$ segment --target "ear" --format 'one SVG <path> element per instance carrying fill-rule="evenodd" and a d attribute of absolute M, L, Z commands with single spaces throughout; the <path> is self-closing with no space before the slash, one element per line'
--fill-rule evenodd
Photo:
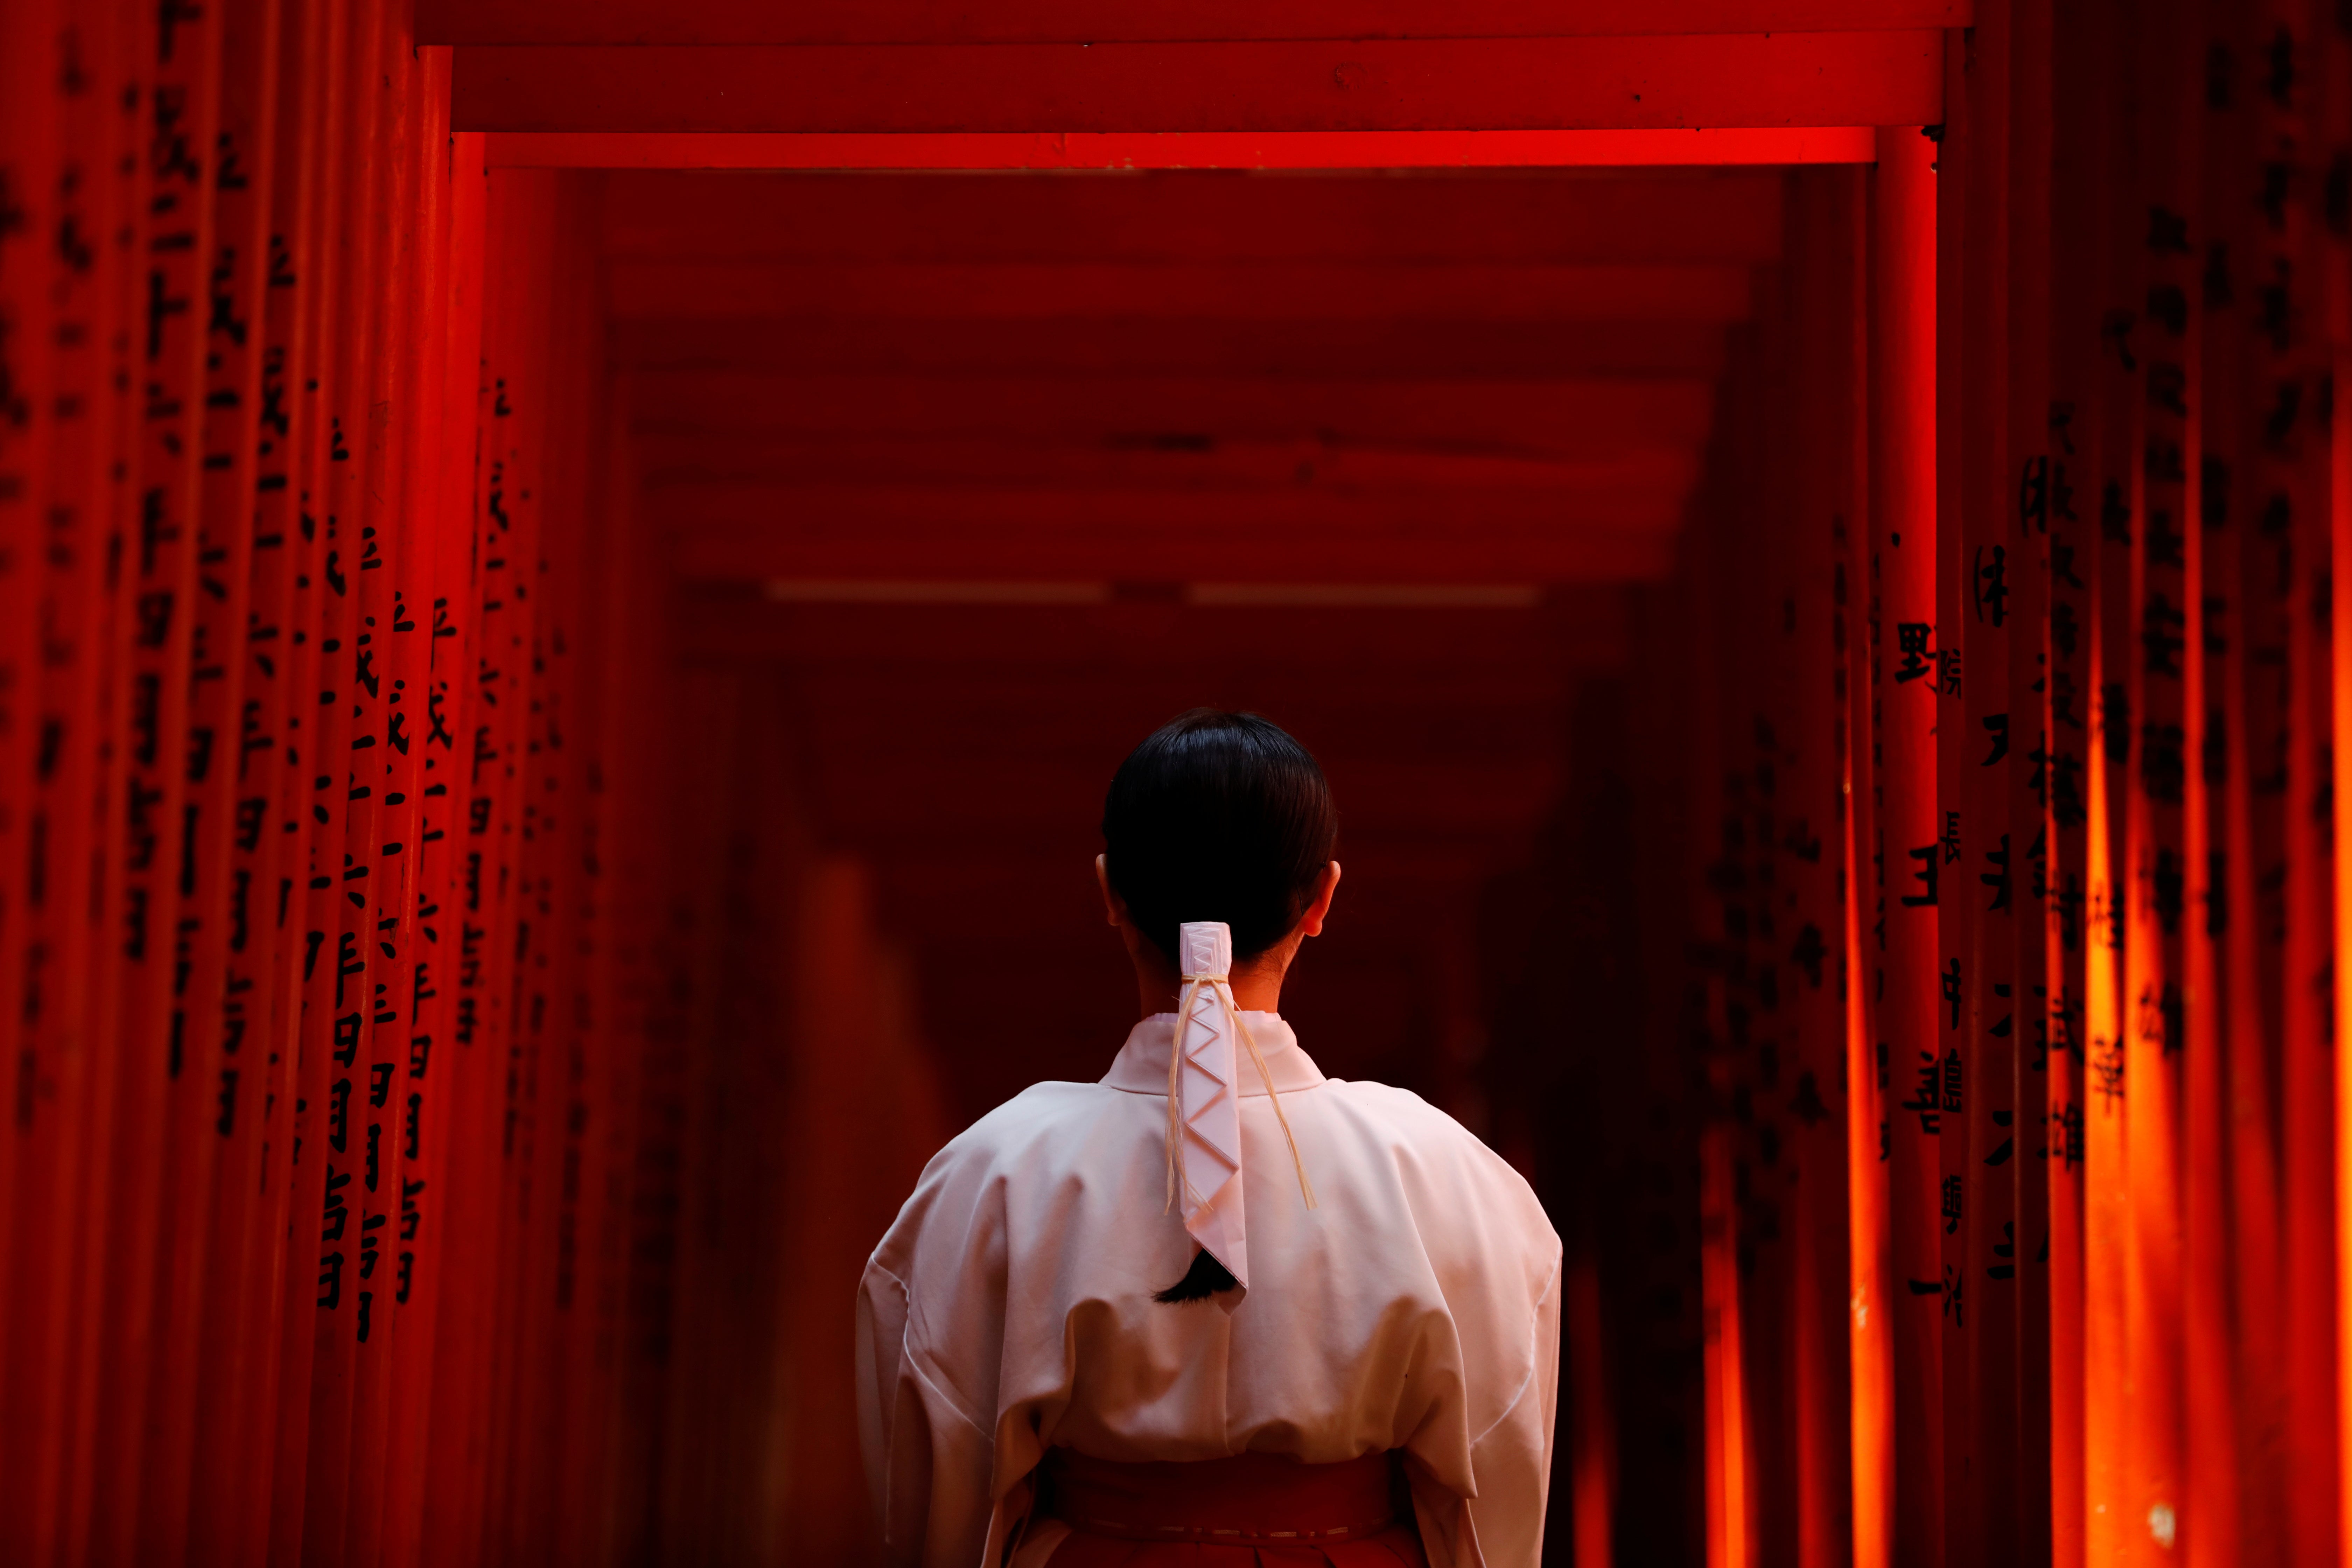
<path fill-rule="evenodd" d="M 1108 924 L 1116 929 L 1129 923 L 1128 914 L 1123 901 L 1110 885 L 1108 875 L 1107 854 L 1098 854 L 1095 858 L 1094 865 L 1097 881 L 1104 901 Z"/>
<path fill-rule="evenodd" d="M 1335 859 L 1327 863 L 1318 878 L 1314 899 L 1302 918 L 1297 929 L 1306 936 L 1320 936 L 1341 877 L 1340 864 Z"/>

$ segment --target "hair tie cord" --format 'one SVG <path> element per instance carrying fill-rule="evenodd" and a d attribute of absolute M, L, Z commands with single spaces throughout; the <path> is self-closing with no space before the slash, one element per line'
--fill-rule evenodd
<path fill-rule="evenodd" d="M 1181 1175 L 1181 1150 L 1184 1123 L 1181 1108 L 1181 1079 L 1183 1036 L 1201 987 L 1213 987 L 1230 1023 L 1258 1071 L 1284 1133 L 1306 1206 L 1311 1210 L 1318 1206 L 1293 1133 L 1261 1052 L 1244 1024 L 1226 977 L 1220 975 L 1180 975 L 1187 987 L 1180 1005 L 1171 1043 L 1168 1100 L 1169 1116 L 1167 1137 L 1167 1201 L 1162 1213 L 1174 1209 L 1180 1181 L 1189 1202 L 1199 1198 Z"/>

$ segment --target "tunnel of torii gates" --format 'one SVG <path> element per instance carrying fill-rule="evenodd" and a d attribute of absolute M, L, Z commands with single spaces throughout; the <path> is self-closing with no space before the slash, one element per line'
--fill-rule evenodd
<path fill-rule="evenodd" d="M 1152 724 L 1201 701 L 1268 712 L 1320 753 L 1343 812 L 1346 892 L 1285 1009 L 1328 1070 L 1415 1088 L 1524 1170 L 1563 1235 L 1564 1367 L 1547 1562 L 1682 1564 L 2343 1563 L 2347 1549 L 2343 1034 L 2336 756 L 2352 746 L 2351 437 L 2352 14 L 2315 0 L 4 0 L 0 41 L 0 1559 L 11 1564 L 873 1563 L 849 1374 L 854 1280 L 919 1168 L 951 1131 L 1033 1079 L 1099 1074 L 1133 1004 L 1088 868 L 1108 773 Z"/>

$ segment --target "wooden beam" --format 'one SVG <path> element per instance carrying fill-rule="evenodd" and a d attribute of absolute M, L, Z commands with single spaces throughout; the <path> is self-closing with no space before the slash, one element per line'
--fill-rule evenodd
<path fill-rule="evenodd" d="M 951 938 L 959 925 L 968 943 L 971 909 L 986 902 L 989 889 L 1048 904 L 1076 902 L 1080 913 L 1096 915 L 1097 923 L 1063 930 L 1049 940 L 1118 941 L 1098 924 L 1100 903 L 1091 874 L 1091 851 L 1068 857 L 1073 839 L 1083 848 L 1094 826 L 1090 820 L 1053 837 L 1028 836 L 1009 842 L 998 835 L 960 843 L 934 839 L 913 845 L 884 835 L 858 846 L 884 879 L 905 878 L 908 893 L 921 894 L 925 868 L 938 868 L 938 925 L 927 918 L 908 930 L 936 931 Z M 1419 839 L 1383 833 L 1343 837 L 1351 898 L 1370 900 L 1348 905 L 1356 919 L 1376 907 L 1409 915 L 1410 903 L 1392 903 L 1384 889 L 1411 889 L 1416 893 L 1433 886 L 1475 882 L 1493 874 L 1492 841 L 1471 836 Z M 1148 728 L 1124 735 L 1103 770 L 1103 784 L 1126 749 L 1150 731 Z M 1360 861 L 1365 869 L 1361 893 L 1355 892 Z"/>
<path fill-rule="evenodd" d="M 415 24 L 419 42 L 469 45 L 724 45 L 1062 43 L 1317 38 L 1509 37 L 1913 29 L 1968 26 L 1972 15 L 1967 0 L 1653 0 L 1637 6 L 1612 0 L 1035 0 L 976 7 L 959 0 L 803 0 L 783 6 L 768 0 L 418 0 Z"/>
<path fill-rule="evenodd" d="M 1382 447 L 1349 447 L 1312 441 L 1231 443 L 1192 450 L 998 441 L 799 440 L 691 431 L 653 431 L 635 436 L 635 468 L 648 487 L 690 481 L 825 487 L 871 485 L 1116 491 L 1145 490 L 1222 493 L 1241 490 L 1462 490 L 1623 488 L 1686 489 L 1696 481 L 1700 457 L 1696 447 L 1653 441 L 1565 458 Z"/>
<path fill-rule="evenodd" d="M 1004 689 L 1007 701 L 1030 680 L 1113 683 L 1172 675 L 1243 681 L 1344 708 L 1357 691 L 1369 702 L 1547 701 L 1560 670 L 1616 662 L 1630 646 L 1630 604 L 1622 589 L 1585 586 L 1553 588 L 1535 611 L 1306 606 L 1251 608 L 1134 602 L 1087 606 L 877 605 L 771 603 L 752 590 L 688 590 L 681 598 L 678 634 L 692 657 L 736 657 L 799 665 L 824 681 L 902 679 L 950 696 Z M 1076 713 L 1058 710 L 1055 722 L 1090 722 Z"/>
<path fill-rule="evenodd" d="M 980 180 L 944 174 L 876 180 L 803 174 L 615 174 L 604 180 L 602 246 L 610 257 L 869 264 L 1086 263 L 1495 264 L 1498 265 L 1753 264 L 1780 255 L 1784 199 L 1781 178 L 1772 171 L 1728 170 L 1608 174 L 1576 171 L 1498 173 L 1468 179 L 1354 175 L 1259 177 L 1160 172 L 1097 179 Z"/>
<path fill-rule="evenodd" d="M 1070 534 L 1184 532 L 1197 528 L 1244 535 L 1261 532 L 1315 535 L 1337 543 L 1358 536 L 1424 531 L 1440 539 L 1456 531 L 1543 533 L 1596 523 L 1618 529 L 1672 529 L 1679 521 L 1685 495 L 1677 488 L 1637 482 L 1603 487 L 1343 489 L 1315 487 L 1210 491 L 892 486 L 676 484 L 646 489 L 642 506 L 650 521 L 694 540 L 773 530 L 812 538 L 876 530 L 916 537 L 978 531 L 1016 555 L 1032 554 L 1030 540 Z M 1183 581 L 1220 574 L 1196 569 L 1180 575 Z"/>
<path fill-rule="evenodd" d="M 487 137 L 491 167 L 708 171 L 979 171 L 1034 172 L 1449 170 L 1750 166 L 1870 163 L 1875 160 L 1875 130 L 1869 126 L 1701 127 L 1671 129 L 1192 132 L 863 133 L 499 132 Z"/>
<path fill-rule="evenodd" d="M 1908 124 L 1941 122 L 1942 31 L 1903 31 L 1553 38 L 1068 44 L 677 47 L 460 46 L 456 52 L 452 122 L 458 131 L 524 132 L 1331 132 Z"/>
<path fill-rule="evenodd" d="M 1052 826 L 1072 821 L 1091 824 L 1100 812 L 1103 775 L 1032 758 L 1002 758 L 984 770 L 942 769 L 935 759 L 908 759 L 903 767 L 867 769 L 817 795 L 818 815 L 835 831 L 852 834 L 898 829 L 919 822 L 932 831 L 959 829 L 982 834 Z M 1522 831 L 1540 821 L 1559 789 L 1559 768 L 1544 763 L 1461 765 L 1431 761 L 1367 760 L 1352 763 L 1345 778 L 1348 821 L 1408 826 L 1433 835 Z M 1149 710 L 1154 724 L 1166 717 L 1164 703 Z"/>
<path fill-rule="evenodd" d="M 642 372 L 632 379 L 637 428 L 730 434 L 789 433 L 805 438 L 951 437 L 961 439 L 1078 440 L 1114 446 L 1192 450 L 1236 440 L 1310 440 L 1338 445 L 1401 446 L 1501 454 L 1579 456 L 1606 453 L 1622 445 L 1695 445 L 1706 439 L 1715 390 L 1706 380 L 1365 383 L 1158 378 L 1116 379 L 918 378 L 885 376 L 784 378 L 741 372 Z"/>
<path fill-rule="evenodd" d="M 744 370 L 803 376 L 1045 377 L 1132 379 L 1144 376 L 1251 378 L 1267 381 L 1555 381 L 1585 377 L 1713 378 L 1723 364 L 1723 328 L 1707 321 L 1528 322 L 1427 320 L 1238 321 L 1221 319 L 1073 318 L 1046 321 L 907 317 L 822 317 L 625 321 L 611 327 L 607 340 L 610 361 L 624 368 Z"/>
<path fill-rule="evenodd" d="M 958 681 L 952 693 L 913 677 L 897 681 L 825 679 L 811 689 L 793 717 L 824 760 L 818 765 L 842 773 L 950 760 L 958 766 L 1024 758 L 1033 766 L 1057 765 L 1100 788 L 1126 746 L 1140 739 L 1121 721 L 1075 721 L 1066 697 L 1094 696 L 1092 682 L 1016 682 L 1003 690 L 975 690 Z M 1369 683 L 1348 683 L 1318 695 L 1293 679 L 1286 705 L 1303 720 L 1311 713 L 1315 752 L 1328 767 L 1364 759 L 1416 757 L 1467 770 L 1548 762 L 1559 754 L 1564 720 L 1531 692 L 1503 701 L 1463 679 L 1420 700 L 1388 700 Z M 1183 678 L 1172 668 L 1149 674 L 1131 708 Z M 1565 682 L 1557 676 L 1541 696 L 1558 696 Z"/>
<path fill-rule="evenodd" d="M 1211 574 L 1225 580 L 1273 583 L 1602 583 L 1655 579 L 1671 567 L 1673 538 L 1656 513 L 1627 521 L 1603 516 L 1540 527 L 1491 528 L 1451 521 L 1400 521 L 1381 529 L 1286 528 L 1278 531 L 1231 520 L 1221 508 L 1178 526 L 1142 527 L 1094 518 L 1052 528 L 1032 525 L 1014 540 L 994 531 L 918 519 L 894 525 L 866 521 L 693 528 L 675 541 L 677 574 L 688 581 L 762 582 L 779 578 L 1125 580 L 1178 583 Z"/>
<path fill-rule="evenodd" d="M 961 317 L 1031 322 L 1066 318 L 1139 320 L 1217 319 L 1249 321 L 1444 320 L 1451 321 L 1732 321 L 1746 318 L 1751 307 L 1750 269 L 1733 264 L 1533 266 L 1355 263 L 866 263 L 624 258 L 608 263 L 605 283 L 608 315 L 617 320 L 841 316 Z"/>
<path fill-rule="evenodd" d="M 983 714 L 1030 705 L 1076 724 L 1055 750 L 1085 749 L 1102 724 L 1131 745 L 1139 736 L 1122 714 L 1139 704 L 1148 710 L 1173 700 L 1160 717 L 1184 707 L 1186 699 L 1317 714 L 1318 746 L 1335 734 L 1336 716 L 1353 711 L 1343 694 L 1352 692 L 1368 710 L 1391 701 L 1400 712 L 1486 711 L 1541 708 L 1558 699 L 1570 674 L 1607 666 L 1610 658 L 1534 652 L 1522 640 L 1518 663 L 1498 658 L 1448 660 L 1438 655 L 1424 668 L 1372 648 L 1360 664 L 1380 681 L 1350 681 L 1334 660 L 1297 646 L 1266 647 L 1255 665 L 1229 658 L 1188 663 L 1181 637 L 1195 623 L 1182 620 L 1163 635 L 1144 636 L 1091 618 L 1069 627 L 1070 646 L 1097 655 L 1092 667 L 1080 665 L 1066 648 L 1057 663 L 996 661 L 981 647 L 945 647 L 920 628 L 912 628 L 922 655 L 890 663 L 857 661 L 835 670 L 818 657 L 787 658 L 803 704 L 830 702 L 835 690 L 869 698 L 881 716 L 901 711 L 917 718 L 959 696 Z M 831 740 L 834 732 L 795 706 L 793 722 L 819 740 Z"/>

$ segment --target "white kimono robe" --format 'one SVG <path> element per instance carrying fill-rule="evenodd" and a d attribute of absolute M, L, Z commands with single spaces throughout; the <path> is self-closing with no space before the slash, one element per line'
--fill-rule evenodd
<path fill-rule="evenodd" d="M 1255 1068 L 1242 1065 L 1243 1171 L 1248 1195 L 1250 1289 L 1230 1313 L 1213 1301 L 1161 1305 L 1150 1296 L 1185 1275 L 1196 1246 L 1166 1203 L 1167 1082 L 1175 1015 L 1143 1019 L 1100 1083 L 1041 1082 L 984 1117 L 937 1154 L 866 1269 L 858 1310 L 860 1437 L 893 1568 L 997 1568 L 1030 1507 L 1033 1469 L 1052 1445 L 1112 1461 L 1201 1460 L 1258 1450 L 1329 1464 L 1377 1450 L 1404 1449 L 1421 1531 L 1434 1568 L 1533 1568 L 1539 1560 L 1556 1401 L 1561 1247 L 1531 1190 L 1510 1166 L 1450 1118 L 1407 1090 L 1324 1078 L 1276 1014 L 1242 1016 L 1263 1052 L 1319 1205 L 1306 1208 L 1285 1140 Z"/>

